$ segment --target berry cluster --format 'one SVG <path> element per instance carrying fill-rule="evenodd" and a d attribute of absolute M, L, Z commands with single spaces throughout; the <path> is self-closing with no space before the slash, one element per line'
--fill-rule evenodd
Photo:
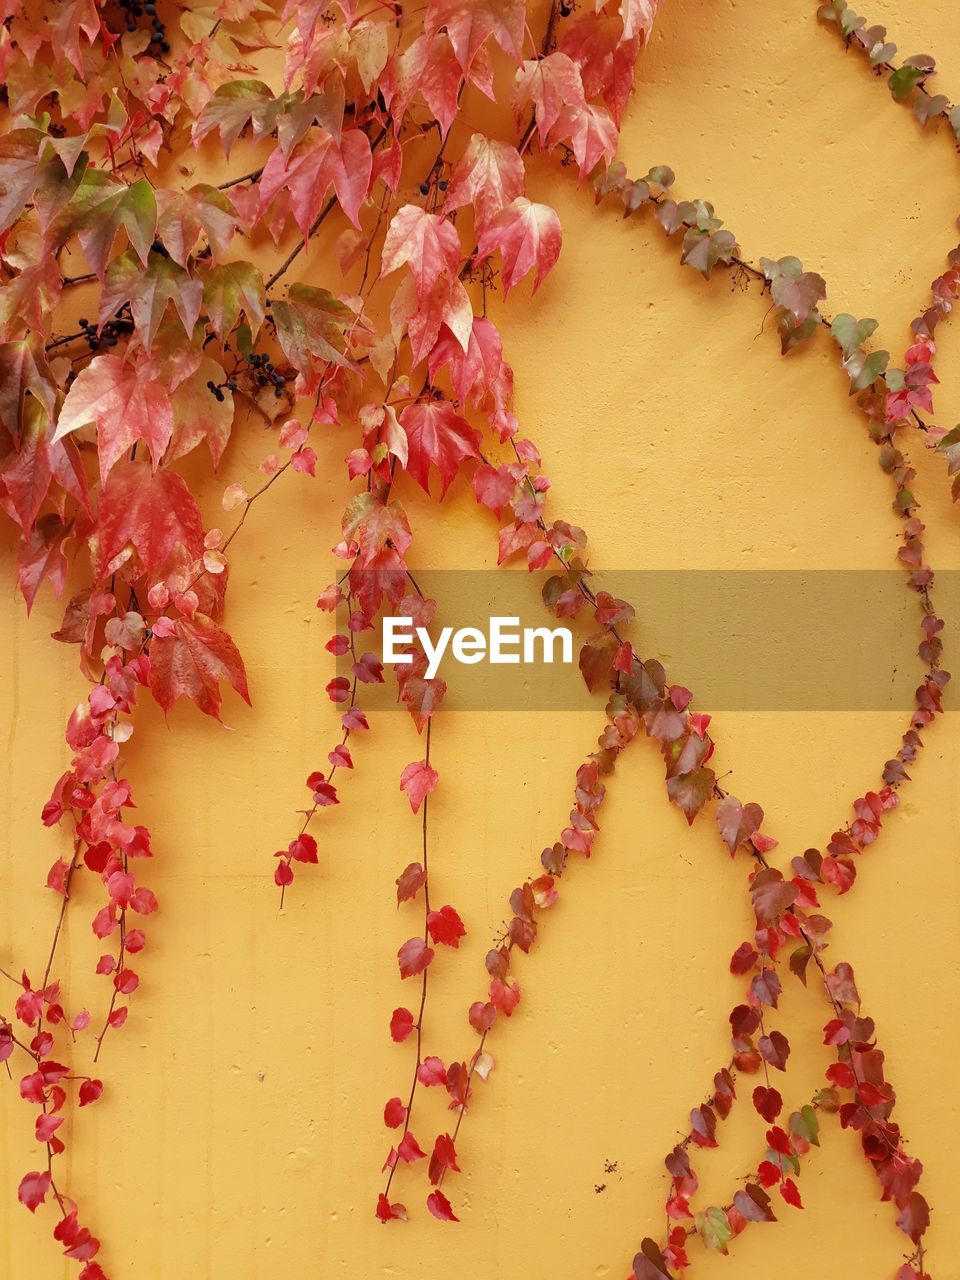
<path fill-rule="evenodd" d="M 98 329 L 97 325 L 89 321 L 86 317 L 81 317 L 78 322 L 90 350 L 95 351 L 103 347 L 111 348 L 116 346 L 122 334 L 130 332 L 132 328 L 132 324 L 130 320 L 120 317 L 108 322 Z"/>
<path fill-rule="evenodd" d="M 152 0 L 120 0 L 121 6 L 125 14 L 125 25 L 128 32 L 136 31 L 141 17 L 146 16 L 151 19 L 151 35 L 149 47 L 152 53 L 168 53 L 171 47 L 166 39 L 166 26 L 157 14 L 157 4 Z"/>
<path fill-rule="evenodd" d="M 285 384 L 288 380 L 287 376 L 275 369 L 267 354 L 254 352 L 249 354 L 245 358 L 260 386 L 273 385 L 275 397 L 280 398 Z"/>

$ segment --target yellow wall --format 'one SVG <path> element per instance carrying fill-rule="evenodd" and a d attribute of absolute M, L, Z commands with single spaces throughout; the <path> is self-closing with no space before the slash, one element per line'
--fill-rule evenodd
<path fill-rule="evenodd" d="M 386 1145 L 382 1103 L 408 1086 L 411 1048 L 388 1042 L 388 1012 L 410 995 L 395 973 L 394 950 L 417 926 L 395 910 L 392 879 L 416 853 L 417 825 L 396 785 L 401 767 L 421 751 L 408 718 L 383 714 L 358 749 L 341 808 L 322 817 L 320 868 L 303 872 L 279 914 L 269 854 L 289 839 L 305 773 L 323 762 L 337 714 L 326 701 L 328 620 L 313 605 L 335 562 L 346 433 L 332 431 L 320 446 L 319 480 L 285 476 L 235 542 L 228 622 L 247 660 L 255 709 L 228 701 L 228 731 L 179 705 L 166 725 L 154 707 L 142 709 L 126 767 L 158 853 L 148 879 L 161 898 L 127 1028 L 108 1039 L 103 1070 L 110 1093 L 75 1121 L 68 1180 L 105 1245 L 103 1262 L 115 1280 L 278 1280 L 283 1277 L 623 1278 L 641 1237 L 661 1229 L 662 1159 L 727 1053 L 726 1014 L 738 991 L 726 962 L 749 928 L 742 863 L 725 859 L 708 822 L 691 830 L 666 802 L 656 752 L 641 742 L 619 766 L 593 860 L 574 868 L 532 954 L 517 967 L 525 996 L 516 1016 L 490 1039 L 497 1066 L 461 1133 L 462 1176 L 450 1184 L 462 1223 L 442 1226 L 425 1213 L 426 1174 L 402 1172 L 396 1188 L 416 1220 L 384 1229 L 372 1217 Z M 588 528 L 598 568 L 890 567 L 898 541 L 888 489 L 828 343 L 782 362 L 761 301 L 681 269 L 651 222 L 623 224 L 555 168 L 540 166 L 533 184 L 560 211 L 566 236 L 559 265 L 533 300 L 524 286 L 497 317 L 517 375 L 517 410 L 554 480 L 551 510 Z M 673 0 L 664 6 L 623 135 L 630 171 L 671 163 L 682 194 L 711 198 L 751 259 L 794 252 L 827 277 L 830 309 L 876 316 L 894 354 L 955 238 L 959 162 L 947 137 L 928 138 L 801 0 Z M 836 905 L 834 956 L 852 960 L 899 1093 L 897 1116 L 926 1169 L 931 1272 L 956 1276 L 960 1244 L 956 1181 L 960 846 L 957 775 L 960 724 L 952 710 L 932 730 L 914 781 L 849 898 Z M 449 1058 L 473 1048 L 464 1008 L 483 991 L 483 955 L 504 914 L 505 899 L 565 822 L 574 770 L 599 731 L 597 713 L 440 715 L 432 745 L 443 783 L 431 805 L 434 893 L 460 906 L 469 936 L 432 971 L 426 1048 Z M 61 724 L 83 691 L 74 652 L 48 640 L 60 610 L 44 596 L 28 621 L 11 593 L 0 618 L 5 783 L 0 801 L 0 959 L 39 965 L 54 918 L 54 897 L 40 886 L 62 838 L 41 828 L 36 815 L 65 759 Z M 722 714 L 717 717 L 718 766 L 743 798 L 762 801 L 784 856 L 825 840 L 897 745 L 902 713 Z M 824 1146 L 804 1164 L 802 1214 L 785 1208 L 777 1225 L 749 1228 L 727 1260 L 694 1252 L 702 1276 L 892 1276 L 905 1246 L 852 1137 L 827 1121 Z M 76 1271 L 58 1260 L 49 1212 L 34 1221 L 14 1200 L 17 1177 L 36 1163 L 31 1114 L 12 1085 L 0 1089 L 0 1278 L 50 1280 Z M 409 485 L 404 495 L 416 532 L 413 568 L 494 564 L 495 524 L 460 483 L 440 510 Z M 945 91 L 960 98 L 960 36 L 952 0 L 870 0 L 904 50 L 937 54 Z M 795 1047 L 786 1104 L 808 1099 L 829 1059 L 819 1046 L 823 1002 L 789 985 L 782 1022 Z M 913 447 L 935 568 L 960 568 L 959 513 L 950 504 L 942 465 Z M 760 1126 L 742 1103 L 720 1150 L 701 1161 L 705 1198 L 719 1197 L 760 1157 Z M 102 999 L 104 981 L 93 979 L 92 884 L 81 886 L 60 965 L 74 989 Z M 960 327 L 941 328 L 937 421 L 960 420 Z M 220 482 L 207 485 L 207 522 L 219 523 L 219 484 L 254 478 L 264 441 L 251 429 L 231 446 Z M 952 611 L 946 661 L 956 669 L 960 615 Z M 439 1098 L 420 1102 L 434 1129 L 442 1122 Z M 671 639 L 640 628 L 663 655 Z M 895 660 L 910 661 L 912 633 Z M 9 546 L 0 569 L 13 581 Z"/>

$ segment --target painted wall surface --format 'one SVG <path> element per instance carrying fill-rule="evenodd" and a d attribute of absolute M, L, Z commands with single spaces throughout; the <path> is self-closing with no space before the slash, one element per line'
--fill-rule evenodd
<path fill-rule="evenodd" d="M 664 1156 L 728 1052 L 726 1014 L 738 991 L 727 958 L 750 929 L 742 863 L 726 859 L 708 822 L 687 827 L 666 801 L 656 751 L 641 742 L 619 764 L 593 859 L 575 867 L 533 953 L 518 968 L 524 1002 L 490 1041 L 497 1067 L 461 1131 L 460 1225 L 437 1224 L 424 1210 L 425 1173 L 400 1180 L 415 1221 L 387 1229 L 372 1217 L 386 1143 L 380 1110 L 409 1080 L 410 1050 L 387 1039 L 388 1013 L 407 996 L 393 954 L 417 926 L 396 911 L 392 880 L 415 855 L 418 829 L 396 780 L 421 748 L 405 715 L 383 714 L 360 749 L 339 810 L 323 815 L 320 866 L 301 875 L 280 914 L 269 854 L 288 840 L 304 777 L 333 741 L 336 712 L 327 701 L 329 619 L 313 603 L 334 570 L 347 435 L 322 439 L 317 482 L 294 475 L 253 511 L 234 547 L 227 623 L 246 657 L 255 708 L 228 701 L 228 731 L 182 705 L 169 718 L 142 707 L 126 766 L 158 853 L 148 880 L 161 898 L 128 1024 L 104 1049 L 110 1095 L 82 1118 L 67 1172 L 119 1280 L 277 1280 L 294 1277 L 622 1280 L 642 1236 L 660 1231 Z M 566 234 L 560 262 L 538 294 L 493 305 L 515 373 L 522 430 L 541 443 L 553 483 L 551 511 L 588 529 L 597 568 L 624 569 L 891 568 L 898 543 L 889 490 L 828 341 L 783 362 L 760 299 L 684 271 L 652 222 L 622 223 L 562 171 L 542 165 L 535 195 L 558 207 Z M 960 163 L 947 136 L 929 137 L 817 20 L 807 0 L 665 0 L 623 136 L 630 171 L 669 162 L 683 194 L 711 199 L 750 259 L 794 253 L 827 278 L 830 310 L 877 316 L 882 344 L 902 354 L 913 317 L 958 234 Z M 960 1276 L 956 1162 L 960 971 L 960 721 L 954 695 L 852 896 L 836 904 L 833 957 L 852 960 L 898 1091 L 897 1115 L 925 1169 L 932 1274 Z M 450 1057 L 473 1048 L 464 1010 L 483 991 L 483 958 L 513 889 L 566 821 L 574 772 L 601 727 L 600 703 L 593 713 L 459 713 L 437 718 L 432 755 L 443 781 L 431 804 L 433 885 L 463 911 L 469 937 L 432 975 L 427 1049 Z M 42 880 L 60 845 L 37 816 L 65 760 L 61 725 L 83 691 L 73 652 L 50 641 L 60 608 L 44 596 L 28 621 L 10 588 L 0 618 L 3 783 L 0 798 L 0 963 L 44 955 L 56 907 Z M 718 766 L 742 797 L 761 801 L 785 857 L 826 840 L 899 742 L 903 712 L 772 712 L 717 715 Z M 803 1214 L 785 1208 L 777 1225 L 749 1228 L 728 1260 L 694 1250 L 701 1276 L 856 1277 L 893 1275 L 905 1245 L 852 1136 L 833 1122 L 802 1173 Z M 0 1081 L 0 1278 L 54 1280 L 74 1271 L 14 1197 L 17 1178 L 35 1163 L 31 1111 Z M 441 508 L 408 488 L 416 567 L 492 567 L 496 525 L 459 482 Z M 936 54 L 945 92 L 960 98 L 960 33 L 954 0 L 870 0 L 870 19 L 887 22 L 902 51 Z M 829 1060 L 819 1043 L 826 1008 L 816 992 L 789 986 L 781 1020 L 795 1048 L 784 1097 L 789 1108 L 809 1098 Z M 951 505 L 943 465 L 913 445 L 935 569 L 960 569 L 960 513 Z M 701 1160 L 706 1203 L 761 1158 L 762 1127 L 742 1104 L 720 1149 Z M 82 884 L 60 964 L 77 991 L 102 1001 L 89 922 L 94 886 Z M 238 431 L 204 513 L 217 524 L 222 485 L 254 478 L 265 444 L 255 431 Z M 960 328 L 941 327 L 937 422 L 960 421 Z M 669 656 L 681 648 L 639 604 L 645 652 Z M 956 669 L 960 608 L 947 611 L 947 666 Z M 888 656 L 890 668 L 912 662 L 913 629 Z M 330 282 L 318 241 L 309 278 Z M 441 1099 L 422 1100 L 434 1129 L 442 1123 Z M 12 548 L 3 545 L 0 570 L 12 585 Z"/>

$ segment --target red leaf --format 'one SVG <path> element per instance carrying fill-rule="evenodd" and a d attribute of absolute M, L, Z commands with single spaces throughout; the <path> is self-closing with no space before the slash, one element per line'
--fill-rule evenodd
<path fill-rule="evenodd" d="M 155 638 L 151 647 L 150 688 L 163 711 L 168 712 L 180 696 L 190 697 L 204 713 L 219 719 L 221 706 L 220 681 L 227 680 L 249 705 L 250 701 L 243 661 L 232 639 L 206 615 L 197 612 L 192 619 L 178 618 L 175 624 L 176 636 L 167 638 Z"/>
<path fill-rule="evenodd" d="M 781 1094 L 775 1089 L 757 1085 L 753 1092 L 752 1098 L 755 1109 L 767 1122 L 772 1124 L 782 1110 L 783 1102 Z"/>
<path fill-rule="evenodd" d="M 445 1085 L 447 1081 L 447 1072 L 441 1059 L 431 1054 L 417 1068 L 417 1078 L 424 1086 Z"/>
<path fill-rule="evenodd" d="M 428 1196 L 427 1206 L 432 1215 L 442 1221 L 460 1221 L 453 1212 L 449 1201 L 441 1191 L 436 1190 Z"/>
<path fill-rule="evenodd" d="M 414 1019 L 412 1014 L 408 1009 L 401 1007 L 395 1009 L 391 1018 L 390 1028 L 392 1039 L 398 1043 L 404 1041 L 412 1032 L 414 1025 Z"/>
<path fill-rule="evenodd" d="M 406 264 L 410 265 L 418 295 L 421 300 L 432 291 L 438 280 L 442 277 L 456 274 L 460 266 L 461 248 L 456 229 L 452 222 L 430 213 L 419 206 L 409 204 L 402 207 L 394 216 L 386 233 L 382 253 L 381 266 L 382 274 L 386 275 Z"/>
<path fill-rule="evenodd" d="M 379 1197 L 375 1216 L 382 1222 L 387 1222 L 391 1220 L 407 1220 L 407 1212 L 405 1206 L 398 1202 L 391 1203 L 385 1194 L 381 1193 Z"/>
<path fill-rule="evenodd" d="M 312 225 L 331 185 L 341 208 L 354 225 L 359 227 L 359 209 L 369 192 L 372 174 L 372 157 L 369 139 L 361 129 L 344 130 L 338 140 L 326 131 L 312 132 L 286 157 L 280 147 L 274 149 L 263 171 L 259 187 L 261 211 L 265 208 L 281 190 L 288 192 L 291 210 L 305 240 Z"/>
<path fill-rule="evenodd" d="M 398 1144 L 397 1151 L 399 1158 L 408 1163 L 412 1163 L 421 1158 L 426 1158 L 426 1153 L 420 1147 L 412 1132 L 408 1131 Z"/>
<path fill-rule="evenodd" d="M 478 255 L 485 258 L 497 250 L 501 251 L 503 267 L 502 276 L 505 296 L 530 271 L 535 269 L 534 292 L 555 263 L 560 253 L 562 238 L 561 226 L 556 212 L 547 205 L 533 203 L 521 196 L 508 204 L 478 238 Z"/>
<path fill-rule="evenodd" d="M 317 848 L 317 843 L 314 837 L 304 832 L 289 843 L 288 854 L 293 860 L 306 863 L 314 864 L 318 863 Z"/>
<path fill-rule="evenodd" d="M 432 1183 L 438 1183 L 445 1170 L 460 1172 L 456 1159 L 456 1153 L 453 1140 L 449 1134 L 442 1134 L 437 1137 L 429 1166 L 429 1178 Z"/>
<path fill-rule="evenodd" d="M 478 54 L 491 35 L 503 51 L 517 63 L 520 59 L 524 27 L 525 7 L 522 0 L 430 0 L 425 21 L 425 29 L 431 33 L 445 26 L 464 75 L 469 73 Z"/>
<path fill-rule="evenodd" d="M 155 469 L 158 465 L 170 441 L 173 429 L 173 411 L 169 393 L 163 384 L 144 375 L 144 371 L 119 356 L 95 355 L 90 364 L 78 374 L 67 395 L 60 413 L 55 441 L 88 424 L 96 424 L 101 479 L 105 481 L 111 469 L 137 440 L 144 439 L 150 451 Z"/>
<path fill-rule="evenodd" d="M 463 153 L 451 173 L 443 207 L 445 212 L 455 210 L 466 205 L 473 205 L 476 229 L 480 233 L 503 209 L 524 192 L 524 168 L 520 155 L 514 146 L 487 137 L 480 133 L 474 133 L 471 137 Z"/>
<path fill-rule="evenodd" d="M 396 880 L 398 905 L 403 902 L 415 897 L 426 882 L 427 875 L 420 862 L 415 862 L 408 865 Z"/>
<path fill-rule="evenodd" d="M 431 938 L 435 944 L 444 944 L 455 948 L 459 947 L 459 941 L 465 934 L 465 929 L 459 915 L 452 906 L 445 905 L 438 911 L 431 911 L 427 917 L 427 925 Z"/>
<path fill-rule="evenodd" d="M 387 1127 L 392 1128 L 396 1128 L 403 1124 L 406 1114 L 406 1108 L 399 1097 L 393 1097 L 385 1104 L 384 1111 L 384 1122 Z"/>
<path fill-rule="evenodd" d="M 797 1185 L 791 1178 L 786 1178 L 780 1187 L 780 1191 L 783 1198 L 787 1203 L 799 1209 L 803 1208 L 801 1197 Z"/>
<path fill-rule="evenodd" d="M 32 1172 L 25 1175 L 20 1182 L 18 1192 L 18 1198 L 33 1214 L 39 1205 L 43 1203 L 51 1184 L 51 1176 L 49 1172 Z"/>
<path fill-rule="evenodd" d="M 520 999 L 520 989 L 516 981 L 508 985 L 496 977 L 491 980 L 489 991 L 490 1001 L 496 1008 L 506 1016 L 511 1016 Z"/>
<path fill-rule="evenodd" d="M 398 959 L 401 977 L 406 978 L 417 975 L 427 968 L 433 959 L 435 953 L 424 941 L 422 937 L 413 937 L 403 944 L 398 951 Z"/>
<path fill-rule="evenodd" d="M 898 1226 L 916 1245 L 929 1226 L 930 1219 L 929 1208 L 924 1198 L 920 1193 L 912 1191 L 897 1220 Z"/>
<path fill-rule="evenodd" d="M 400 783 L 400 787 L 406 794 L 410 802 L 413 812 L 417 813 L 426 796 L 436 789 L 439 774 L 429 764 L 424 761 L 408 764 L 402 771 Z"/>
<path fill-rule="evenodd" d="M 399 420 L 407 436 L 409 453 L 407 471 L 429 494 L 429 470 L 432 463 L 440 475 L 442 499 L 465 459 L 480 458 L 481 435 L 445 400 L 408 405 L 400 415 Z"/>
<path fill-rule="evenodd" d="M 517 481 L 507 466 L 494 467 L 484 463 L 474 471 L 472 482 L 477 501 L 492 510 L 499 518 L 504 508 L 509 504 L 517 489 Z"/>
<path fill-rule="evenodd" d="M 79 1103 L 81 1107 L 94 1103 L 102 1096 L 103 1090 L 103 1085 L 101 1081 L 96 1079 L 90 1079 L 82 1082 L 79 1091 Z"/>
<path fill-rule="evenodd" d="M 116 559 L 125 555 L 128 544 L 135 550 L 142 570 L 150 577 L 155 577 L 178 545 L 193 559 L 203 553 L 203 531 L 198 508 L 185 482 L 174 472 L 162 469 L 152 476 L 145 463 L 123 462 L 115 467 L 101 491 L 94 559 L 98 580 L 109 576 L 121 562 Z"/>

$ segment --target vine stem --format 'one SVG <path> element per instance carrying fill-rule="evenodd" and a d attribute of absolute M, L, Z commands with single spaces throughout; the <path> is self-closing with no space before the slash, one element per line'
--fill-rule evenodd
<path fill-rule="evenodd" d="M 416 1061 L 406 1107 L 403 1128 L 399 1141 L 403 1141 L 410 1128 L 413 1108 L 419 1082 L 419 1070 L 423 1061 L 423 1043 L 424 1017 L 427 997 L 429 965 L 422 970 L 419 1010 L 415 1025 L 416 1033 Z M 429 796 L 425 794 L 422 805 L 422 864 L 424 872 L 423 894 L 424 898 L 424 924 L 423 933 L 425 945 L 429 944 L 428 920 L 430 912 L 428 844 L 428 816 Z M 425 762 L 429 767 L 431 754 L 432 717 L 426 720 Z M 388 1196 L 399 1161 L 397 1156 L 388 1172 L 384 1193 Z"/>

